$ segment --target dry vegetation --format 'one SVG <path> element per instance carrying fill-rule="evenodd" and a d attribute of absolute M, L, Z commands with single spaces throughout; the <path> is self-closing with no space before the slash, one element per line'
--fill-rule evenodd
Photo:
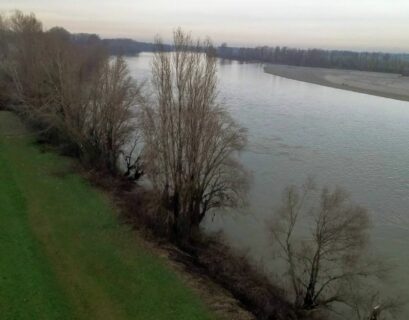
<path fill-rule="evenodd" d="M 317 310 L 337 312 L 347 309 L 343 312 L 348 318 L 365 319 L 380 319 L 381 314 L 386 320 L 393 316 L 390 311 L 397 306 L 396 299 L 387 300 L 381 292 L 380 279 L 386 269 L 380 262 L 368 256 L 368 244 L 370 229 L 369 215 L 365 209 L 352 203 L 347 193 L 341 188 L 317 190 L 313 181 L 309 179 L 301 188 L 290 186 L 283 192 L 282 203 L 271 222 L 270 228 L 273 244 L 278 248 L 279 256 L 285 262 L 286 270 L 284 277 L 295 307 L 308 312 Z M 299 231 L 300 225 L 304 229 Z"/>
<path fill-rule="evenodd" d="M 78 158 L 92 175 L 92 179 L 116 194 L 129 221 L 139 228 L 147 228 L 155 237 L 175 242 L 183 251 L 175 256 L 194 272 L 205 273 L 228 290 L 260 319 L 299 319 L 316 316 L 312 311 L 333 309 L 337 303 L 342 303 L 355 313 L 358 319 L 381 319 L 380 316 L 391 316 L 385 310 L 394 308 L 396 304 L 381 298 L 376 289 L 368 289 L 361 280 L 376 274 L 364 258 L 369 227 L 368 216 L 365 209 L 351 204 L 343 190 L 322 189 L 319 205 L 309 207 L 309 196 L 315 189 L 308 183 L 301 190 L 291 186 L 284 193 L 282 205 L 271 225 L 272 238 L 287 266 L 286 277 L 288 281 L 285 288 L 281 289 L 243 257 L 232 252 L 221 240 L 205 237 L 200 231 L 201 222 L 210 212 L 215 214 L 217 209 L 241 206 L 245 198 L 248 181 L 247 174 L 235 157 L 246 144 L 246 133 L 217 101 L 217 74 L 214 50 L 210 42 L 196 42 L 188 35 L 179 30 L 174 33 L 174 51 L 170 53 L 164 51 L 159 39 L 152 67 L 152 97 L 148 100 L 143 93 L 143 88 L 131 79 L 126 63 L 120 56 L 112 60 L 98 44 L 75 45 L 70 40 L 70 34 L 60 28 L 54 28 L 44 33 L 41 23 L 33 16 L 17 12 L 10 17 L 0 17 L 1 72 L 0 77 L 0 106 L 7 103 L 36 129 L 41 140 L 55 145 L 65 152 Z M 311 227 L 306 239 L 296 239 L 295 229 L 307 216 L 306 212 L 310 212 L 308 220 Z M 137 188 L 119 177 L 138 179 L 143 173 L 150 182 L 151 189 Z M 132 154 L 141 151 L 137 156 Z"/>
<path fill-rule="evenodd" d="M 114 175 L 118 173 L 118 161 L 123 146 L 129 142 L 135 129 L 133 118 L 134 111 L 140 102 L 140 87 L 130 78 L 126 63 L 120 56 L 112 62 L 102 48 L 93 45 L 79 46 L 72 44 L 65 34 L 57 29 L 44 33 L 41 24 L 32 15 L 27 16 L 17 11 L 8 21 L 9 32 L 13 34 L 12 40 L 9 46 L 8 59 L 5 69 L 14 84 L 12 100 L 16 103 L 14 109 L 41 131 L 41 136 L 47 141 L 59 145 L 72 154 L 80 158 L 87 166 L 107 171 Z"/>
<path fill-rule="evenodd" d="M 142 121 L 143 135 L 146 144 L 144 152 L 146 173 L 159 197 L 157 201 L 162 219 L 168 222 L 173 236 L 178 239 L 187 239 L 197 232 L 200 224 L 208 212 L 212 209 L 237 206 L 245 196 L 246 173 L 232 155 L 244 147 L 246 140 L 245 130 L 236 124 L 224 108 L 217 103 L 217 84 L 216 59 L 210 42 L 196 43 L 189 36 L 178 29 L 174 35 L 174 50 L 171 54 L 160 50 L 155 54 L 152 67 L 153 79 L 154 101 L 144 109 Z M 156 46 L 161 47 L 159 39 Z"/>

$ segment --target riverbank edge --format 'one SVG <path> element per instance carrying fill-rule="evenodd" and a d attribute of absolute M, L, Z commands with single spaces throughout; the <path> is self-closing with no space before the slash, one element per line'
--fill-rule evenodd
<path fill-rule="evenodd" d="M 160 239 L 150 237 L 139 228 L 133 228 L 133 233 L 136 243 L 151 254 L 156 255 L 159 259 L 163 261 L 165 266 L 179 278 L 181 282 L 197 296 L 214 316 L 221 320 L 224 319 L 251 320 L 255 319 L 254 316 L 241 306 L 240 302 L 234 298 L 229 292 L 206 276 L 193 272 L 189 271 L 184 263 L 179 262 L 175 257 L 180 256 L 178 248 L 173 245 L 168 243 L 164 244 Z M 70 174 L 76 175 L 81 177 L 91 184 L 91 188 L 103 194 L 108 201 L 120 223 L 129 223 L 124 216 L 123 207 L 121 203 L 124 194 L 128 194 L 129 182 L 123 179 L 105 176 L 103 180 L 96 172 L 92 172 L 83 168 L 75 158 L 70 158 L 70 165 L 66 168 L 66 172 L 61 173 L 61 177 Z M 23 134 L 19 132 L 13 134 L 21 138 L 25 136 L 35 137 L 35 132 L 30 129 L 24 122 L 24 121 L 13 112 L 0 108 L 0 126 L 2 113 L 15 118 L 27 132 Z M 49 152 L 59 156 L 59 152 L 54 146 L 47 144 L 39 144 L 35 147 L 42 153 Z M 54 173 L 58 177 L 60 173 Z"/>
<path fill-rule="evenodd" d="M 155 254 L 165 260 L 169 266 L 202 300 L 217 317 L 223 319 L 245 320 L 266 319 L 289 320 L 305 320 L 316 319 L 316 314 L 320 315 L 320 319 L 327 319 L 318 311 L 313 313 L 297 309 L 288 299 L 285 289 L 277 285 L 265 272 L 261 266 L 253 264 L 247 254 L 233 249 L 224 238 L 222 234 L 206 235 L 202 232 L 189 243 L 177 244 L 160 234 L 155 226 L 150 225 L 146 218 L 148 210 L 143 210 L 150 205 L 149 192 L 138 184 L 121 175 L 114 176 L 104 171 L 92 169 L 81 164 L 77 158 L 69 156 L 73 160 L 72 173 L 81 176 L 95 188 L 103 192 L 117 210 L 118 217 L 124 224 L 128 224 L 135 232 L 135 236 L 139 239 Z M 40 140 L 45 150 L 58 154 L 64 154 L 63 149 Z M 29 131 L 30 124 L 25 122 L 25 117 L 19 116 L 15 112 L 11 112 L 23 122 Z M 35 131 L 31 130 L 32 136 L 37 136 Z"/>
<path fill-rule="evenodd" d="M 343 90 L 376 96 L 386 98 L 403 101 L 409 101 L 409 95 L 404 95 L 386 92 L 382 92 L 377 90 L 360 88 L 344 84 L 341 85 L 336 83 L 331 82 L 323 78 L 317 73 L 312 75 L 300 67 L 283 65 L 279 65 L 280 69 L 275 68 L 274 69 L 275 65 L 268 64 L 264 66 L 264 71 L 265 73 L 284 78 L 319 85 L 333 88 Z M 311 67 L 307 70 L 312 71 L 314 68 Z M 327 70 L 333 70 L 332 68 Z"/>
<path fill-rule="evenodd" d="M 165 260 L 168 265 L 202 300 L 217 317 L 222 319 L 249 320 L 273 318 L 279 320 L 307 320 L 312 319 L 310 313 L 298 310 L 288 301 L 284 290 L 276 285 L 269 277 L 260 266 L 252 264 L 246 253 L 242 253 L 231 248 L 221 234 L 213 235 L 206 235 L 201 232 L 193 242 L 185 244 L 177 244 L 164 237 L 153 227 L 147 223 L 144 206 L 149 206 L 149 192 L 134 182 L 122 176 L 114 176 L 109 173 L 84 167 L 76 157 L 69 156 L 72 160 L 71 173 L 82 176 L 94 188 L 103 192 L 113 205 L 120 221 L 130 226 L 135 232 L 135 236 L 143 242 L 147 249 Z M 57 146 L 41 141 L 39 147 L 58 155 L 63 151 Z M 18 115 L 12 109 L 4 108 L 18 118 L 34 138 L 38 135 L 30 128 L 30 124 L 25 122 L 25 118 Z"/>
<path fill-rule="evenodd" d="M 78 164 L 77 171 L 96 187 L 110 195 L 116 207 L 120 208 L 121 218 L 126 224 L 130 225 L 159 256 L 165 257 L 171 266 L 198 291 L 199 295 L 212 310 L 227 320 L 254 320 L 259 319 L 298 320 L 327 319 L 318 311 L 314 313 L 297 309 L 287 298 L 285 290 L 274 283 L 264 271 L 262 267 L 252 263 L 247 254 L 233 249 L 225 239 L 222 233 L 207 235 L 201 232 L 187 243 L 175 243 L 163 235 L 155 220 L 145 214 L 149 211 L 151 193 L 139 185 L 122 178 L 95 171 L 88 171 Z M 320 318 L 313 317 L 320 313 Z M 148 210 L 143 210 L 146 205 Z"/>

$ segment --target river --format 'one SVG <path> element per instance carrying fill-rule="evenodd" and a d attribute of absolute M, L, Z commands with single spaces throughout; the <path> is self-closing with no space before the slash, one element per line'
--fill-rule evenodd
<path fill-rule="evenodd" d="M 248 129 L 249 135 L 248 147 L 241 155 L 241 161 L 252 174 L 252 181 L 249 196 L 249 206 L 236 213 L 227 212 L 206 221 L 206 228 L 210 231 L 223 230 L 232 245 L 246 251 L 255 261 L 269 267 L 273 261 L 266 224 L 280 198 L 282 189 L 290 184 L 301 184 L 309 175 L 314 176 L 318 183 L 330 186 L 339 185 L 347 190 L 355 202 L 369 209 L 374 224 L 373 241 L 376 250 L 396 267 L 394 272 L 395 284 L 409 298 L 409 102 L 400 101 L 326 87 L 287 79 L 264 73 L 262 64 L 219 60 L 218 67 L 220 98 L 238 122 Z M 127 58 L 133 76 L 138 80 L 149 80 L 152 54 L 143 53 L 136 57 Z M 409 319 L 409 310 L 405 313 Z"/>

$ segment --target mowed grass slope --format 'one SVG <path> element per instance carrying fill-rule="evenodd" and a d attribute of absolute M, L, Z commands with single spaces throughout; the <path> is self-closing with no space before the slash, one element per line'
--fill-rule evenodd
<path fill-rule="evenodd" d="M 150 253 L 138 240 L 128 227 L 119 223 L 114 209 L 107 198 L 76 174 L 69 173 L 69 160 L 52 153 L 42 152 L 14 114 L 0 111 L 0 319 L 108 319 L 177 320 L 211 319 L 215 318 L 200 301 L 166 265 L 164 261 Z"/>

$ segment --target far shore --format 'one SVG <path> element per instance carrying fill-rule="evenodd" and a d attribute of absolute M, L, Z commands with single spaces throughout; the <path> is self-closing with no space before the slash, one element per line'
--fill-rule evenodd
<path fill-rule="evenodd" d="M 409 101 L 409 78 L 398 74 L 381 73 L 346 70 L 331 69 L 307 67 L 302 67 L 283 65 L 275 65 L 271 64 L 265 66 L 264 71 L 270 74 L 286 78 L 325 86 L 352 91 L 404 101 Z"/>

